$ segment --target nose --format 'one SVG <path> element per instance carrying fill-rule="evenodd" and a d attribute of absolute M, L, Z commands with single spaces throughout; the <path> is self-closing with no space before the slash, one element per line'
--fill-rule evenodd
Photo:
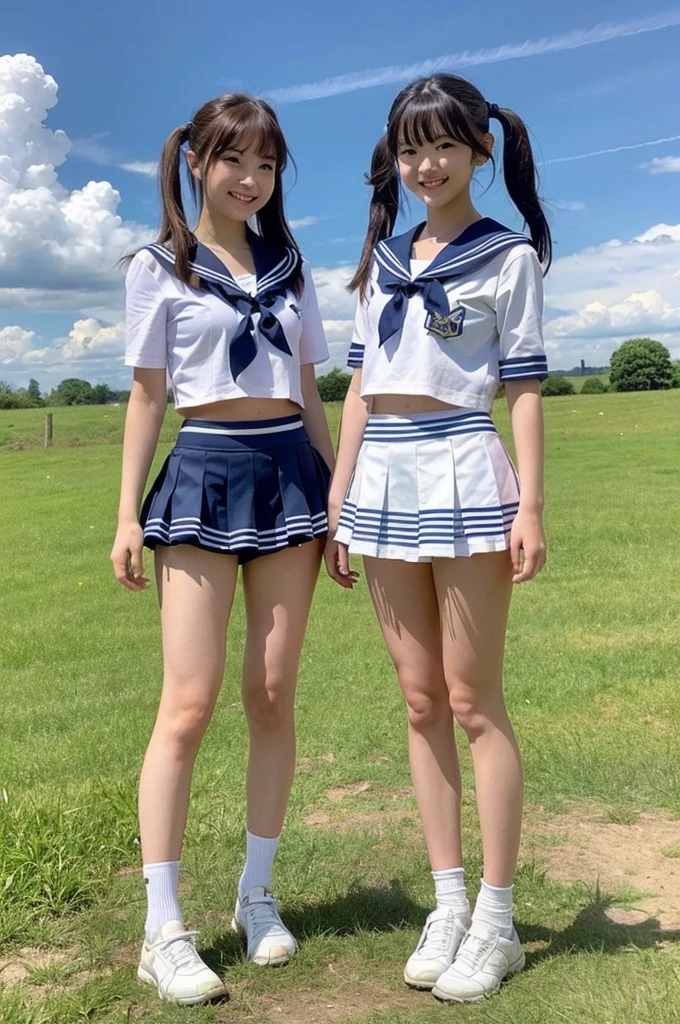
<path fill-rule="evenodd" d="M 425 173 L 432 170 L 434 166 L 434 161 L 428 156 L 423 158 L 420 164 L 419 169 L 420 173 Z"/>
<path fill-rule="evenodd" d="M 249 172 L 239 179 L 240 184 L 246 186 L 252 187 L 255 183 L 254 179 L 254 175 L 250 172 Z"/>

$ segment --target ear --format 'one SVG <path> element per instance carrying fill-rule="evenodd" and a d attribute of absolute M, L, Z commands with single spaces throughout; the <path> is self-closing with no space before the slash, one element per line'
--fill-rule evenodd
<path fill-rule="evenodd" d="M 492 152 L 495 141 L 493 134 L 487 132 L 481 139 L 489 154 Z M 489 158 L 475 153 L 473 157 L 473 162 L 475 166 L 482 166 L 487 163 Z"/>
<path fill-rule="evenodd" d="M 190 150 L 185 154 L 188 167 L 193 177 L 198 181 L 202 181 L 202 172 L 197 155 L 194 151 Z"/>

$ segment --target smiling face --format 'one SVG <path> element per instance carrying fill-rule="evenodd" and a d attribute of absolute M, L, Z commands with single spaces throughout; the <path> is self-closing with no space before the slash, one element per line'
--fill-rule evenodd
<path fill-rule="evenodd" d="M 240 144 L 238 148 L 225 149 L 214 157 L 206 169 L 202 168 L 195 153 L 187 152 L 187 159 L 192 174 L 201 184 L 203 202 L 210 212 L 232 220 L 245 221 L 259 212 L 271 200 L 276 184 L 277 161 L 274 151 L 268 152 L 269 147 L 258 138 Z"/>
<path fill-rule="evenodd" d="M 398 155 L 399 172 L 404 186 L 421 200 L 427 207 L 443 207 L 468 191 L 473 172 L 483 159 L 474 154 L 470 147 L 442 133 L 431 142 L 423 139 L 421 145 L 408 143 L 404 138 L 399 140 Z"/>

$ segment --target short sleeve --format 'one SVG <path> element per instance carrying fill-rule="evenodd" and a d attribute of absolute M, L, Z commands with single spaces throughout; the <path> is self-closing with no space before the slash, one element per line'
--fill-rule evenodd
<path fill-rule="evenodd" d="M 329 351 L 310 267 L 308 263 L 303 261 L 304 288 L 300 301 L 301 322 L 302 328 L 300 340 L 300 365 L 312 363 L 316 364 L 325 362 L 329 357 Z"/>
<path fill-rule="evenodd" d="M 364 353 L 370 330 L 368 320 L 368 307 L 370 295 L 358 298 L 351 342 L 347 361 L 347 365 L 353 369 L 362 368 L 364 359 Z"/>
<path fill-rule="evenodd" d="M 496 310 L 497 328 L 500 341 L 499 378 L 501 382 L 517 380 L 542 380 L 549 376 L 543 338 L 543 279 L 540 265 L 535 252 L 528 247 L 517 255 L 512 250 L 499 275 L 496 297 Z"/>
<path fill-rule="evenodd" d="M 142 251 L 135 256 L 131 262 L 126 277 L 125 352 L 125 365 L 143 368 L 167 368 L 167 308 L 158 275 L 164 273 L 156 261 Z"/>

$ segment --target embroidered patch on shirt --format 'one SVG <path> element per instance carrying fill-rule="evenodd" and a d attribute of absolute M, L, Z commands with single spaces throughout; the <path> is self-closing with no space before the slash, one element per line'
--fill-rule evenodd
<path fill-rule="evenodd" d="M 445 340 L 456 338 L 462 336 L 465 316 L 465 309 L 461 306 L 456 306 L 448 315 L 444 316 L 442 314 L 433 311 L 428 313 L 425 323 L 426 330 L 431 333 Z"/>

